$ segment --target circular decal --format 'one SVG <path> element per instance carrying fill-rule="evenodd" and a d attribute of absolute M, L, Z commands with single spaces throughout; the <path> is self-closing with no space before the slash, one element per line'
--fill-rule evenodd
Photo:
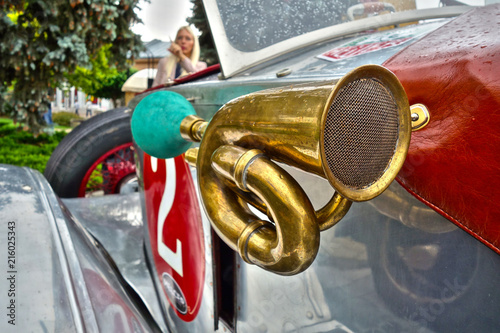
<path fill-rule="evenodd" d="M 182 314 L 187 314 L 187 306 L 186 301 L 181 289 L 172 277 L 167 273 L 163 273 L 163 280 L 162 282 L 168 297 L 174 304 L 175 308 Z"/>

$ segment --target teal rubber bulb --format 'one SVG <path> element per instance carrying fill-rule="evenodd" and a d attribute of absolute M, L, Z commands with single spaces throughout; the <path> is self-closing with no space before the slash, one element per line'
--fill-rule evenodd
<path fill-rule="evenodd" d="M 131 128 L 133 137 L 138 146 L 145 152 L 150 155 L 158 158 L 165 159 L 175 157 L 181 155 L 193 144 L 182 138 L 180 131 L 180 126 L 182 121 L 186 116 L 196 114 L 192 105 L 181 95 L 177 93 L 169 91 L 160 91 L 151 94 L 143 98 L 136 107 L 133 113 L 131 121 Z"/>

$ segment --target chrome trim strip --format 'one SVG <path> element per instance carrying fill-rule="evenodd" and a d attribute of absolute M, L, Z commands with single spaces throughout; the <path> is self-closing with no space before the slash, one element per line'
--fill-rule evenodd
<path fill-rule="evenodd" d="M 42 204 L 45 210 L 51 213 L 46 215 L 49 222 L 54 236 L 54 240 L 61 264 L 61 270 L 63 274 L 66 287 L 68 291 L 68 295 L 69 301 L 75 322 L 75 326 L 78 332 L 98 332 L 99 330 L 88 292 L 86 288 L 82 270 L 69 233 L 64 221 L 60 218 L 55 218 L 53 206 L 45 191 L 49 190 L 40 179 L 40 176 L 28 168 L 24 167 L 28 175 L 32 178 L 33 182 L 39 189 L 38 193 Z"/>
<path fill-rule="evenodd" d="M 254 52 L 243 52 L 236 49 L 229 43 L 217 5 L 216 0 L 203 0 L 210 26 L 216 46 L 221 65 L 222 72 L 225 78 L 229 78 L 257 65 L 292 51 L 326 41 L 385 26 L 396 25 L 409 22 L 421 20 L 454 17 L 464 13 L 475 7 L 469 6 L 453 6 L 398 12 L 379 16 L 375 16 L 362 19 L 320 29 L 306 34 L 291 38 Z"/>

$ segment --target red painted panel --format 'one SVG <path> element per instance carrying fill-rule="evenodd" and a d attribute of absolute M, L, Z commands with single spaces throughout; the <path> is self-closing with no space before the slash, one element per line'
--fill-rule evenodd
<path fill-rule="evenodd" d="M 192 321 L 197 315 L 201 304 L 205 275 L 205 254 L 203 229 L 199 204 L 190 170 L 182 156 L 168 160 L 156 159 L 144 153 L 144 182 L 148 229 L 155 267 L 166 298 L 179 317 L 185 321 Z"/>
<path fill-rule="evenodd" d="M 418 198 L 483 242 L 500 254 L 500 39 L 498 35 L 500 28 L 500 4 L 475 9 L 459 17 L 413 44 L 383 64 L 395 73 L 402 83 L 408 95 L 411 104 L 421 103 L 427 106 L 431 115 L 431 121 L 423 130 L 413 132 L 408 157 L 398 177 L 398 181 Z"/>
<path fill-rule="evenodd" d="M 174 85 L 181 84 L 189 82 L 220 72 L 220 64 L 216 64 L 211 66 L 210 66 L 202 70 L 174 80 Z M 167 85 L 162 84 L 148 89 L 136 95 L 161 89 L 165 87 Z"/>

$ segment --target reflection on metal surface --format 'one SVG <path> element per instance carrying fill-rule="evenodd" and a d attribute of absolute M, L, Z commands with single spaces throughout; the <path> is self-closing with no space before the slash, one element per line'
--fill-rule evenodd
<path fill-rule="evenodd" d="M 207 123 L 201 118 L 195 115 L 189 115 L 181 122 L 180 129 L 181 136 L 186 140 L 191 141 L 191 140 L 195 141 L 199 141 L 201 140 L 206 129 Z"/>
<path fill-rule="evenodd" d="M 128 176 L 127 176 L 123 179 L 120 182 L 118 186 L 119 190 L 118 194 L 128 194 L 138 192 L 139 187 L 139 183 L 138 178 L 136 174 L 132 174 Z"/>
<path fill-rule="evenodd" d="M 430 233 L 446 233 L 456 230 L 457 226 L 445 219 L 435 219 L 436 212 L 427 206 L 423 204 L 414 197 L 407 194 L 406 190 L 396 184 L 392 184 L 384 193 L 384 197 L 379 197 L 369 202 L 379 212 L 395 220 L 399 221 L 407 227 L 414 228 Z"/>
<path fill-rule="evenodd" d="M 376 285 L 381 288 L 380 292 L 382 297 L 388 302 L 392 302 L 391 298 L 395 296 L 400 302 L 404 302 L 406 298 L 423 303 L 441 302 L 448 303 L 456 301 L 469 291 L 478 273 L 480 259 L 479 254 L 479 243 L 471 247 L 466 258 L 459 255 L 450 256 L 450 251 L 462 251 L 464 244 L 456 244 L 454 240 L 459 231 L 440 236 L 419 231 L 409 240 L 403 241 L 400 236 L 400 232 L 405 232 L 403 227 L 388 220 L 384 227 L 385 231 L 381 234 L 380 245 L 375 248 L 371 248 L 369 252 Z M 436 242 L 438 238 L 451 240 L 446 243 Z M 467 269 L 460 271 L 455 268 L 468 266 Z M 448 290 L 454 283 L 457 287 L 452 290 Z M 469 239 L 465 244 L 471 244 Z"/>
<path fill-rule="evenodd" d="M 22 185 L 22 189 L 27 192 L 28 192 L 32 191 L 32 187 L 28 185 L 24 185 L 23 187 Z"/>
<path fill-rule="evenodd" d="M 64 203 L 75 218 L 84 224 L 85 228 L 104 246 L 113 259 L 124 278 L 135 290 L 160 326 L 165 328 L 157 296 L 154 290 L 144 252 L 141 248 L 144 237 L 144 229 L 141 212 L 139 193 L 130 193 L 125 195 L 113 195 L 96 198 L 76 199 L 63 199 Z"/>
<path fill-rule="evenodd" d="M 411 105 L 410 109 L 412 122 L 412 131 L 416 131 L 419 130 L 423 128 L 429 123 L 430 119 L 430 115 L 428 110 L 425 105 L 421 104 L 413 104 L 415 105 Z"/>
<path fill-rule="evenodd" d="M 242 307 L 238 314 L 237 332 L 257 332 L 266 327 L 268 332 L 281 332 L 290 327 L 290 332 L 335 332 L 334 320 L 338 321 L 353 332 L 494 332 L 500 324 L 500 319 L 497 315 L 500 302 L 500 291 L 495 277 L 500 273 L 500 257 L 460 229 L 445 233 L 427 233 L 413 227 L 408 227 L 382 213 L 377 206 L 388 206 L 394 203 L 386 191 L 374 200 L 364 203 L 354 203 L 347 215 L 333 228 L 322 233 L 320 248 L 316 259 L 307 271 L 294 276 L 280 277 L 242 262 L 238 269 L 238 307 Z M 293 175 L 304 188 L 315 206 L 322 205 L 329 186 L 326 181 L 296 170 Z M 392 193 L 399 195 L 402 202 L 411 202 L 412 196 L 395 181 L 390 188 Z M 451 223 L 435 212 L 425 216 L 427 224 Z M 388 268 L 383 270 L 381 265 L 382 257 L 390 257 Z M 417 200 L 413 206 L 420 209 L 426 206 Z M 388 271 L 392 279 L 384 278 Z"/>
<path fill-rule="evenodd" d="M 404 261 L 409 268 L 424 271 L 430 270 L 436 264 L 440 250 L 440 246 L 436 244 L 427 244 L 423 245 L 416 245 L 409 248 L 408 249 L 398 248 L 398 253 Z"/>
<path fill-rule="evenodd" d="M 36 327 L 44 327 L 48 331 L 83 332 L 86 325 L 85 319 L 93 315 L 82 317 L 76 290 L 81 286 L 73 283 L 67 255 L 65 255 L 64 242 L 58 232 L 57 217 L 51 209 L 36 176 L 32 177 L 33 170 L 7 165 L 0 165 L 0 225 L 1 229 L 0 242 L 6 250 L 0 253 L 0 259 L 6 273 L 7 263 L 11 265 L 8 270 L 15 273 L 5 274 L 0 281 L 3 314 L 0 323 L 0 331 L 7 332 L 17 331 L 22 332 L 32 331 Z M 15 255 L 9 262 L 8 257 L 7 245 L 15 245 Z M 9 277 L 15 277 L 15 287 L 11 289 Z M 13 314 L 8 308 L 10 300 L 14 301 Z M 14 222 L 14 229 L 8 229 L 9 222 Z M 92 328 L 92 321 L 87 324 Z M 84 299 L 81 306 L 85 305 Z"/>
<path fill-rule="evenodd" d="M 287 76 L 288 75 L 292 73 L 292 70 L 289 68 L 285 68 L 281 70 L 277 72 L 276 71 L 276 75 L 278 78 Z"/>
<path fill-rule="evenodd" d="M 388 12 L 392 13 L 396 12 L 395 6 L 390 3 L 380 2 L 365 2 L 349 7 L 347 11 L 347 15 L 350 21 L 353 21 L 362 16 L 365 15 L 365 17 L 371 14 L 379 14 Z"/>
<path fill-rule="evenodd" d="M 392 181 L 403 163 L 410 140 L 409 109 L 405 93 L 396 77 L 390 72 L 379 66 L 369 65 L 356 69 L 337 82 L 285 87 L 257 92 L 229 102 L 217 113 L 209 125 L 189 115 L 182 123 L 180 130 L 185 139 L 200 141 L 199 128 L 204 128 L 200 148 L 188 150 L 186 160 L 198 168 L 201 193 L 206 210 L 218 235 L 246 261 L 283 275 L 297 274 L 307 268 L 315 258 L 319 244 L 319 231 L 328 229 L 339 221 L 348 211 L 352 201 L 369 200 L 383 192 Z M 269 158 L 326 178 L 338 192 L 323 208 L 315 212 L 307 196 L 291 176 Z M 270 221 L 262 221 L 248 210 L 247 203 L 266 214 Z"/>
<path fill-rule="evenodd" d="M 61 218 L 56 218 L 54 211 L 58 205 L 54 197 L 49 198 L 50 192 L 41 190 L 46 185 L 44 178 L 36 177 L 33 173 L 28 173 L 33 180 L 33 182 L 40 189 L 39 196 L 41 203 L 48 214 L 48 217 L 51 222 L 54 235 L 61 242 L 60 245 L 64 251 L 65 255 L 62 261 L 62 265 L 66 266 L 71 275 L 71 284 L 74 284 L 74 281 L 84 281 L 84 277 L 82 265 L 77 255 L 76 248 L 66 221 Z M 92 303 L 88 288 L 80 286 L 76 288 L 70 287 L 74 290 L 69 291 L 74 294 L 76 304 L 71 304 L 75 307 L 79 308 L 80 312 L 77 322 L 81 320 L 84 327 L 88 327 L 92 330 L 98 330 L 98 323 L 96 314 L 92 308 Z"/>

